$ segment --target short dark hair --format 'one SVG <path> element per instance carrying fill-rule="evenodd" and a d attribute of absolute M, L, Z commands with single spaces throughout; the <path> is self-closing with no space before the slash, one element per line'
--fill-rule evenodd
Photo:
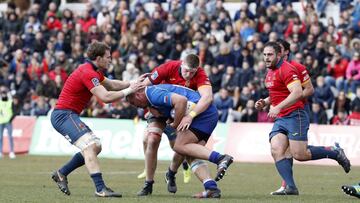
<path fill-rule="evenodd" d="M 264 45 L 264 49 L 267 47 L 271 47 L 275 50 L 276 54 L 279 54 L 281 52 L 281 48 L 279 44 L 276 42 L 274 42 L 270 41 L 272 42 L 268 42 Z"/>
<path fill-rule="evenodd" d="M 87 55 L 90 60 L 97 60 L 95 59 L 99 56 L 102 57 L 104 56 L 106 51 L 111 49 L 110 48 L 107 44 L 106 44 L 102 42 L 94 41 L 96 42 L 91 43 L 88 48 L 87 51 Z"/>
<path fill-rule="evenodd" d="M 198 68 L 200 63 L 199 57 L 197 55 L 193 54 L 190 54 L 186 56 L 185 59 L 185 63 L 191 68 Z"/>
<path fill-rule="evenodd" d="M 283 46 L 285 51 L 290 51 L 290 43 L 285 40 L 282 39 L 278 39 L 276 42 L 282 46 Z"/>

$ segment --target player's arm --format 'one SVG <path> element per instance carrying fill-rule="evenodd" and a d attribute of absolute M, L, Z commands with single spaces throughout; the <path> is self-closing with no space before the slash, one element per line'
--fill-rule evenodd
<path fill-rule="evenodd" d="M 270 98 L 268 97 L 264 99 L 259 99 L 259 100 L 255 102 L 255 107 L 257 110 L 261 110 L 267 106 L 270 105 Z"/>
<path fill-rule="evenodd" d="M 116 91 L 124 89 L 130 86 L 130 83 L 126 81 L 116 80 L 111 80 L 107 78 L 105 78 L 101 83 L 105 88 L 106 90 L 111 91 Z"/>
<path fill-rule="evenodd" d="M 187 98 L 181 95 L 173 93 L 172 95 L 171 93 L 171 103 L 175 112 L 174 119 L 172 126 L 175 128 L 182 127 L 182 125 L 179 125 L 186 112 L 187 102 Z"/>
<path fill-rule="evenodd" d="M 272 105 L 270 108 L 270 112 L 269 110 L 268 116 L 272 118 L 276 118 L 278 114 L 279 114 L 281 110 L 287 108 L 296 103 L 296 102 L 302 98 L 302 87 L 300 81 L 301 80 L 296 80 L 287 86 L 287 87 L 290 93 L 285 100 L 284 100 L 274 107 Z"/>
<path fill-rule="evenodd" d="M 310 79 L 306 81 L 302 84 L 303 89 L 302 94 L 303 99 L 304 98 L 306 98 L 314 94 L 314 88 Z"/>
<path fill-rule="evenodd" d="M 198 115 L 206 110 L 212 102 L 213 100 L 212 87 L 209 85 L 203 85 L 198 88 L 198 91 L 201 97 L 200 99 L 193 110 L 190 112 L 192 112 L 191 114 L 196 116 L 197 115 Z M 190 113 L 189 114 L 191 117 Z"/>
<path fill-rule="evenodd" d="M 137 89 L 129 88 L 131 87 L 122 90 L 120 91 L 108 91 L 103 85 L 99 85 L 94 87 L 89 91 L 105 103 L 110 103 L 119 99 L 123 98 L 132 93 Z"/>

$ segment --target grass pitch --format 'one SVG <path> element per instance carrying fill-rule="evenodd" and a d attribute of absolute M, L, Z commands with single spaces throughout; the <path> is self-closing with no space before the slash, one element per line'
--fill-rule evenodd
<path fill-rule="evenodd" d="M 190 184 L 184 184 L 181 168 L 177 176 L 178 191 L 175 195 L 167 193 L 164 175 L 169 163 L 164 161 L 158 163 L 153 194 L 148 197 L 137 197 L 135 193 L 141 189 L 144 180 L 136 179 L 137 174 L 143 170 L 143 161 L 106 159 L 100 159 L 103 176 L 107 185 L 116 191 L 122 192 L 124 198 L 116 199 L 104 199 L 94 197 L 94 186 L 84 167 L 80 168 L 68 177 L 71 195 L 67 196 L 61 193 L 50 177 L 50 173 L 68 161 L 70 157 L 48 157 L 23 155 L 11 160 L 6 157 L 0 160 L 0 202 L 155 202 L 197 202 L 201 201 L 232 202 L 354 202 L 358 200 L 343 194 L 340 188 L 342 184 L 356 183 L 360 181 L 360 167 L 352 167 L 350 174 L 345 174 L 341 167 L 295 165 L 294 170 L 297 185 L 301 196 L 270 196 L 270 192 L 278 188 L 280 180 L 273 164 L 234 163 L 230 168 L 226 177 L 218 183 L 223 197 L 219 200 L 199 200 L 191 198 L 192 194 L 202 191 L 202 185 L 193 175 Z M 210 163 L 213 176 L 215 173 L 215 166 Z"/>

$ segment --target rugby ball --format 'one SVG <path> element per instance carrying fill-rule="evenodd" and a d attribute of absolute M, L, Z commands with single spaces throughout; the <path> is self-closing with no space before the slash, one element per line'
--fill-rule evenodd
<path fill-rule="evenodd" d="M 196 104 L 190 101 L 187 101 L 187 105 L 185 115 L 187 115 L 195 108 Z M 171 118 L 174 118 L 175 114 L 175 110 L 173 107 L 170 112 Z"/>

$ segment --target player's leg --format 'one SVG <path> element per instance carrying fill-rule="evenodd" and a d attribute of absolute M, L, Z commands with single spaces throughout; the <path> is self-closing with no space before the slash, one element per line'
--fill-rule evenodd
<path fill-rule="evenodd" d="M 287 184 L 285 190 L 281 191 L 277 191 L 270 193 L 273 195 L 297 195 L 298 191 L 293 177 L 293 173 L 291 161 L 293 159 L 288 159 L 285 155 L 285 153 L 289 145 L 287 136 L 279 130 L 280 128 L 279 121 L 276 121 L 274 125 L 273 130 L 270 134 L 271 153 L 273 158 L 274 159 L 276 168 L 278 172 L 282 178 Z"/>
<path fill-rule="evenodd" d="M 154 182 L 154 176 L 157 165 L 157 152 L 160 144 L 162 132 L 165 127 L 165 122 L 155 121 L 148 123 L 147 132 L 148 132 L 147 137 L 147 147 L 145 151 L 145 161 L 146 177 L 145 181 L 144 186 L 137 194 L 139 196 L 143 196 L 150 195 L 152 192 L 152 186 Z"/>
<path fill-rule="evenodd" d="M 143 136 L 143 147 L 144 157 L 145 157 L 147 145 L 147 129 L 145 129 Z M 138 175 L 137 178 L 140 179 L 146 178 L 146 173 L 145 164 L 145 160 L 144 162 L 144 168 L 143 172 Z"/>
<path fill-rule="evenodd" d="M 327 146 L 329 147 L 321 146 L 316 146 L 308 145 L 307 140 L 307 134 L 309 127 L 309 123 L 306 114 L 304 110 L 297 110 L 290 115 L 289 125 L 288 125 L 290 145 L 291 153 L 294 158 L 299 161 L 316 160 L 325 158 L 329 158 L 337 161 L 343 168 L 347 174 L 350 170 L 350 166 L 351 166 L 350 162 L 346 156 L 343 149 L 340 147 L 338 143 L 335 143 L 335 146 Z"/>
<path fill-rule="evenodd" d="M 279 189 L 275 191 L 270 193 L 272 196 L 275 193 L 279 193 L 284 191 L 286 187 L 286 181 L 282 179 L 280 188 Z M 287 158 L 290 162 L 292 168 L 293 166 L 293 160 L 290 150 L 290 148 L 288 147 L 285 153 L 286 160 Z"/>
<path fill-rule="evenodd" d="M 96 196 L 101 197 L 122 197 L 121 193 L 117 193 L 112 190 L 106 186 L 104 181 L 100 169 L 99 161 L 97 155 L 101 152 L 101 148 L 102 149 L 100 140 L 95 134 L 90 131 L 79 138 L 74 144 L 77 147 L 81 150 L 85 161 L 85 165 L 94 183 L 96 189 L 95 194 Z"/>
<path fill-rule="evenodd" d="M 187 130 L 178 132 L 174 147 L 175 151 L 180 154 L 198 159 L 207 160 L 218 165 L 217 175 L 215 179 L 217 181 L 222 179 L 227 169 L 233 162 L 233 157 L 226 155 L 220 154 L 219 152 L 210 150 L 204 146 L 197 143 L 202 140 L 207 141 L 210 135 L 202 132 L 193 128 L 189 129 L 191 130 Z"/>
<path fill-rule="evenodd" d="M 186 159 L 190 164 L 191 162 L 191 169 L 196 176 L 202 183 L 204 187 L 205 190 L 202 192 L 194 195 L 193 197 L 198 198 L 220 198 L 221 196 L 221 192 L 219 188 L 218 189 L 217 184 L 211 177 L 210 172 L 207 164 L 205 161 L 198 159 L 194 159 L 190 157 L 187 157 Z M 203 140 L 198 143 L 204 146 L 207 143 Z"/>

